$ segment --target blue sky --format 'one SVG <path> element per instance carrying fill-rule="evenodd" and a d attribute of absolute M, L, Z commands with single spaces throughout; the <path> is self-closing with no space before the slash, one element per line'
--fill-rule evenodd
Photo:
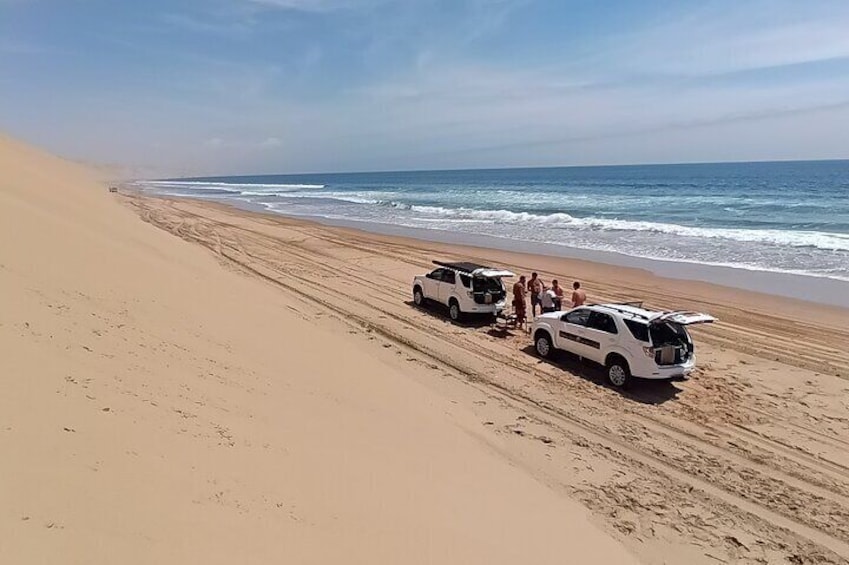
<path fill-rule="evenodd" d="M 69 157 L 93 162 L 126 165 L 149 174 L 219 174 L 560 165 L 849 157 L 849 1 L 774 1 L 357 0 L 0 0 L 0 129 Z"/>

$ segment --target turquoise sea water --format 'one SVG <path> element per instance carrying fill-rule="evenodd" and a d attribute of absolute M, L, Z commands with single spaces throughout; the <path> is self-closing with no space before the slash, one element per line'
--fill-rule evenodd
<path fill-rule="evenodd" d="M 612 251 L 631 256 L 801 274 L 849 280 L 849 161 L 734 163 L 369 173 L 347 173 L 226 177 L 137 181 L 138 188 L 161 194 L 219 200 L 252 205 L 283 214 L 501 237 L 526 242 L 541 242 L 573 248 Z"/>

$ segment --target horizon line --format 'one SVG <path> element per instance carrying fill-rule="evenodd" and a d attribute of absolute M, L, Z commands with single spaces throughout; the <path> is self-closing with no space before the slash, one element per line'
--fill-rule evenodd
<path fill-rule="evenodd" d="M 560 169 L 620 168 L 631 167 L 710 165 L 748 164 L 794 163 L 820 163 L 849 161 L 849 157 L 843 158 L 809 159 L 776 159 L 725 161 L 700 161 L 633 163 L 613 164 L 577 165 L 527 166 L 450 168 L 446 169 L 397 169 L 340 171 L 280 173 L 248 174 L 216 175 L 136 179 L 135 180 L 170 181 L 233 178 L 326 175 L 382 174 L 405 173 L 495 171 Z"/>

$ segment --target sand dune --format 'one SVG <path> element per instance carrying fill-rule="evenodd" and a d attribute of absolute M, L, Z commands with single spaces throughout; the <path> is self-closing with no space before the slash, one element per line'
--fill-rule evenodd
<path fill-rule="evenodd" d="M 344 326 L 309 321 L 301 299 L 262 280 L 234 272 L 206 250 L 145 223 L 99 184 L 98 175 L 5 138 L 0 141 L 0 458 L 0 563 L 493 563 L 632 562 L 622 545 L 589 521 L 589 513 L 565 493 L 502 454 L 508 442 L 492 435 L 472 410 L 397 367 Z"/>

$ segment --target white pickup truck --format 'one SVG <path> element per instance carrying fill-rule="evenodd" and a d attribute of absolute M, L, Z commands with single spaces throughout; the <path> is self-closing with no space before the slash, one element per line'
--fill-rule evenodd
<path fill-rule="evenodd" d="M 428 301 L 440 303 L 447 306 L 450 318 L 455 321 L 459 320 L 466 314 L 481 314 L 496 315 L 504 309 L 507 293 L 502 278 L 516 276 L 511 272 L 466 262 L 447 262 L 433 261 L 439 267 L 427 274 L 414 277 L 413 284 L 413 299 L 416 305 L 422 306 Z"/>

